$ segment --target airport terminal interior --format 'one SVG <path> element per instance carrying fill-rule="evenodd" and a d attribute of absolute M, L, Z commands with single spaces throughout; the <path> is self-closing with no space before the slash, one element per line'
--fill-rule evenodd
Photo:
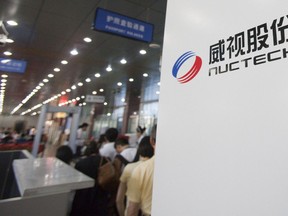
<path fill-rule="evenodd" d="M 0 150 L 1 169 L 1 181 L 0 215 L 22 215 L 21 210 L 26 211 L 28 215 L 69 215 L 73 208 L 70 193 L 94 186 L 95 181 L 73 168 L 86 153 L 91 142 L 101 149 L 101 136 L 111 128 L 117 129 L 118 134 L 116 138 L 128 143 L 130 148 L 137 148 L 141 137 L 150 135 L 153 125 L 157 124 L 158 105 L 161 85 L 160 79 L 166 8 L 167 0 L 26 0 L 0 0 L 0 133 L 1 137 Z M 63 146 L 69 146 L 73 153 L 72 166 L 61 163 L 55 158 L 58 149 Z M 95 215 L 120 215 L 114 202 L 113 212 L 100 213 Z M 55 203 L 54 209 L 45 210 L 51 202 Z M 31 170 L 35 165 L 39 170 Z"/>

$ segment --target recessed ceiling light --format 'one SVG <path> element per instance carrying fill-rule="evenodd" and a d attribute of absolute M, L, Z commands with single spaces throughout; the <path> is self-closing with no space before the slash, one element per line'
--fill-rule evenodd
<path fill-rule="evenodd" d="M 86 78 L 85 81 L 87 82 L 91 82 L 91 79 L 90 78 Z"/>
<path fill-rule="evenodd" d="M 39 91 L 37 89 L 33 89 L 34 94 L 35 93 Z"/>
<path fill-rule="evenodd" d="M 76 97 L 76 100 L 79 101 L 80 99 L 80 97 Z"/>
<path fill-rule="evenodd" d="M 73 90 L 77 88 L 74 84 L 71 88 Z"/>
<path fill-rule="evenodd" d="M 37 88 L 38 90 L 42 88 L 40 86 L 36 86 L 36 90 Z"/>
<path fill-rule="evenodd" d="M 6 79 L 2 79 L 1 82 L 7 82 L 7 80 Z"/>
<path fill-rule="evenodd" d="M 44 84 L 43 83 L 39 83 L 39 86 L 44 86 Z"/>
<path fill-rule="evenodd" d="M 0 85 L 2 86 L 6 86 L 6 83 L 1 83 Z"/>
<path fill-rule="evenodd" d="M 11 56 L 13 54 L 9 51 L 5 51 L 3 54 L 7 56 Z"/>
<path fill-rule="evenodd" d="M 122 86 L 122 83 L 120 82 L 117 83 L 118 86 Z"/>
<path fill-rule="evenodd" d="M 83 95 L 80 97 L 83 99 L 86 97 Z"/>
<path fill-rule="evenodd" d="M 66 89 L 66 92 L 71 92 L 71 89 Z"/>
<path fill-rule="evenodd" d="M 148 77 L 148 75 L 149 74 L 145 73 L 144 72 L 143 77 Z"/>
<path fill-rule="evenodd" d="M 7 38 L 6 41 L 8 43 L 13 43 L 15 41 L 9 38 Z"/>
<path fill-rule="evenodd" d="M 93 40 L 91 38 L 87 37 L 86 36 L 83 40 L 88 43 L 89 43 Z"/>
<path fill-rule="evenodd" d="M 61 94 L 64 95 L 67 93 L 64 91 L 62 91 Z"/>
<path fill-rule="evenodd" d="M 84 107 L 86 104 L 86 102 L 84 102 L 83 105 Z"/>
<path fill-rule="evenodd" d="M 159 86 L 162 84 L 159 82 L 156 84 Z"/>
<path fill-rule="evenodd" d="M 3 78 L 7 78 L 9 76 L 5 74 L 4 74 L 0 76 Z"/>
<path fill-rule="evenodd" d="M 150 46 L 148 47 L 155 48 L 160 48 L 160 45 L 156 43 L 152 43 L 148 45 Z"/>
<path fill-rule="evenodd" d="M 111 113 L 107 113 L 107 116 L 111 116 Z"/>
<path fill-rule="evenodd" d="M 127 60 L 123 58 L 123 59 L 120 60 L 121 65 L 122 64 L 126 64 L 127 62 Z"/>
<path fill-rule="evenodd" d="M 63 65 L 68 64 L 68 61 L 64 60 L 63 60 L 62 59 L 61 64 L 65 64 Z"/>
<path fill-rule="evenodd" d="M 123 98 L 120 100 L 123 102 L 125 102 L 125 99 Z"/>
<path fill-rule="evenodd" d="M 106 67 L 106 71 L 110 72 L 111 70 L 112 72 L 112 68 L 111 65 L 108 65 L 107 69 Z"/>
<path fill-rule="evenodd" d="M 92 93 L 93 95 L 97 94 L 97 91 L 93 91 Z"/>
<path fill-rule="evenodd" d="M 54 75 L 52 74 L 48 74 L 49 79 L 50 78 L 54 77 Z"/>
<path fill-rule="evenodd" d="M 146 50 L 143 49 L 138 52 L 142 55 L 145 55 L 147 53 Z"/>
<path fill-rule="evenodd" d="M 159 91 L 155 91 L 157 92 L 155 93 L 159 95 L 161 93 Z"/>
<path fill-rule="evenodd" d="M 101 76 L 100 73 L 97 73 L 96 72 L 95 77 L 99 78 Z"/>
<path fill-rule="evenodd" d="M 100 92 L 104 92 L 104 89 L 99 89 Z"/>
<path fill-rule="evenodd" d="M 81 86 L 83 86 L 83 84 L 84 83 L 80 82 L 76 85 Z"/>
<path fill-rule="evenodd" d="M 78 51 L 75 49 L 74 49 L 69 53 L 72 55 L 78 55 Z"/>
<path fill-rule="evenodd" d="M 43 79 L 43 82 L 49 82 L 49 80 L 47 79 Z"/>
<path fill-rule="evenodd" d="M 56 72 L 60 72 L 60 69 L 58 68 L 54 68 L 55 73 Z"/>
<path fill-rule="evenodd" d="M 7 24 L 11 26 L 17 26 L 19 24 L 17 22 L 13 20 L 9 20 L 8 22 L 7 20 Z"/>
<path fill-rule="evenodd" d="M 135 80 L 133 78 L 129 78 L 129 82 L 133 82 Z"/>

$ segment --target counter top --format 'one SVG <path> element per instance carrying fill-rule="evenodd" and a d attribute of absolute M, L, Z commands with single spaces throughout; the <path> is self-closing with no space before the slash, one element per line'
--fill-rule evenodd
<path fill-rule="evenodd" d="M 74 169 L 74 168 L 66 164 L 60 160 L 56 158 L 38 158 L 36 159 L 21 159 L 13 161 L 13 167 L 15 176 L 20 192 L 22 196 L 27 196 L 42 195 L 54 193 L 68 192 L 74 190 L 92 187 L 94 186 L 94 179 L 91 178 Z"/>

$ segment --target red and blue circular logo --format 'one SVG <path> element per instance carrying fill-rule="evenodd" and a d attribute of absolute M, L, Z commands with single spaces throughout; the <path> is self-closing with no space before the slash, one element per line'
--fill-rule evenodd
<path fill-rule="evenodd" d="M 185 53 L 178 58 L 173 67 L 172 72 L 173 76 L 181 83 L 183 84 L 188 82 L 194 78 L 198 73 L 199 72 L 202 65 L 202 59 L 198 56 L 197 56 L 195 52 L 191 51 L 189 51 Z M 185 62 L 189 59 L 194 57 L 195 58 L 194 63 L 190 69 L 183 75 L 179 77 L 179 75 L 178 77 L 179 71 L 184 62 Z"/>

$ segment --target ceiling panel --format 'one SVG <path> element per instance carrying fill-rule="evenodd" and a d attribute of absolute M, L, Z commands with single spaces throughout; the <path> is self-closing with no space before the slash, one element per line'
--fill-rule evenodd
<path fill-rule="evenodd" d="M 119 0 L 115 1 L 107 0 L 25 0 L 0 0 L 0 16 L 3 22 L 14 18 L 20 25 L 11 27 L 4 22 L 10 35 L 8 36 L 16 42 L 0 47 L 0 57 L 4 58 L 3 51 L 10 50 L 13 54 L 10 58 L 22 60 L 26 60 L 28 63 L 25 74 L 9 73 L 5 96 L 4 109 L 2 114 L 10 114 L 13 109 L 50 73 L 54 75 L 37 93 L 14 114 L 19 114 L 61 92 L 82 81 L 85 85 L 67 94 L 70 99 L 76 96 L 90 94 L 94 90 L 105 89 L 103 95 L 110 99 L 112 94 L 118 87 L 116 82 L 121 81 L 125 85 L 133 85 L 133 91 L 139 92 L 144 79 L 142 75 L 145 71 L 152 76 L 147 79 L 160 80 L 159 64 L 162 48 L 153 49 L 146 43 L 101 32 L 91 29 L 97 6 L 138 19 L 152 23 L 155 27 L 154 34 L 154 41 L 162 45 L 165 19 L 166 0 Z M 79 51 L 79 55 L 73 56 L 69 52 L 75 48 Z M 129 62 L 125 65 L 118 63 L 123 56 Z M 147 55 L 140 55 L 139 50 L 143 48 L 147 49 Z M 84 42 L 83 38 L 89 36 L 92 40 L 91 44 Z M 105 69 L 110 63 L 114 70 L 108 73 Z M 69 62 L 66 66 L 60 63 L 64 58 Z M 89 77 L 93 80 L 90 84 L 84 81 Z M 135 79 L 134 83 L 127 83 L 130 77 Z M 94 73 L 101 73 L 101 77 L 96 79 Z M 52 70 L 57 67 L 62 70 L 57 73 Z M 0 75 L 6 73 L 0 70 Z"/>

